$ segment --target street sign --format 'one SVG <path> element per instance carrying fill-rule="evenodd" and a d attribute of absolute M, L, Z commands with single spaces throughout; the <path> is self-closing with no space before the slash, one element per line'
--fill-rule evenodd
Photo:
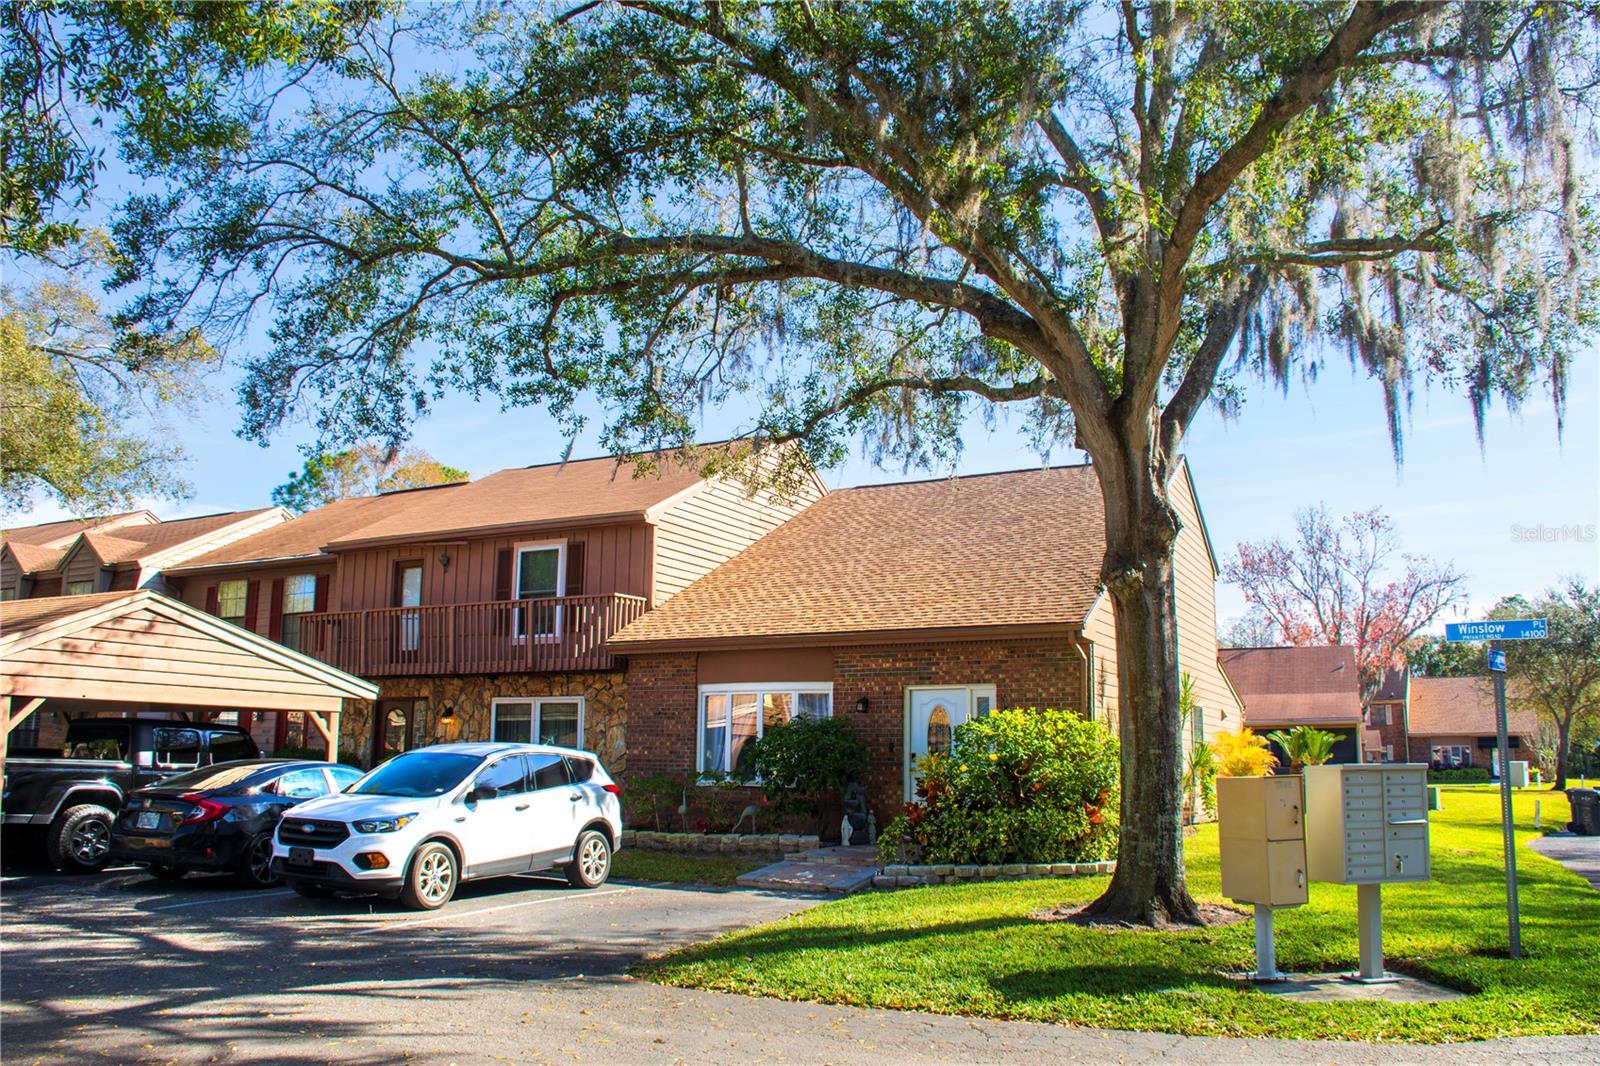
<path fill-rule="evenodd" d="M 1491 648 L 1488 652 L 1488 666 L 1491 671 L 1505 672 L 1507 668 L 1505 652 Z"/>
<path fill-rule="evenodd" d="M 1446 642 L 1474 642 L 1481 641 L 1547 639 L 1547 623 L 1546 619 L 1527 619 L 1447 623 L 1445 629 Z"/>

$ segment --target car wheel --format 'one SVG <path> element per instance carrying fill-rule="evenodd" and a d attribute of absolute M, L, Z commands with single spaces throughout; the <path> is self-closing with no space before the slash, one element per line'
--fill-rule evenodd
<path fill-rule="evenodd" d="M 458 881 L 458 868 L 454 854 L 447 846 L 436 842 L 423 844 L 414 854 L 408 870 L 400 900 L 407 908 L 419 910 L 432 910 L 440 908 L 452 898 Z"/>
<path fill-rule="evenodd" d="M 606 881 L 610 874 L 612 851 L 609 841 L 603 833 L 590 829 L 580 834 L 575 847 L 573 862 L 565 867 L 566 876 L 573 887 L 589 889 L 598 887 Z"/>
<path fill-rule="evenodd" d="M 101 870 L 108 862 L 113 813 L 98 804 L 82 804 L 68 809 L 60 814 L 50 826 L 46 841 L 46 853 L 51 864 L 68 873 L 91 873 Z"/>
<path fill-rule="evenodd" d="M 238 880 L 246 887 L 257 888 L 269 887 L 277 883 L 280 878 L 271 868 L 273 853 L 273 840 L 271 832 L 261 834 L 250 840 L 241 853 L 237 875 Z"/>
<path fill-rule="evenodd" d="M 304 898 L 315 899 L 327 899 L 333 895 L 333 891 L 324 885 L 300 880 L 291 880 L 289 883 L 292 890 L 298 895 Z"/>
<path fill-rule="evenodd" d="M 179 880 L 185 877 L 187 871 L 174 866 L 163 864 L 152 864 L 148 866 L 149 872 L 155 877 L 166 880 Z"/>

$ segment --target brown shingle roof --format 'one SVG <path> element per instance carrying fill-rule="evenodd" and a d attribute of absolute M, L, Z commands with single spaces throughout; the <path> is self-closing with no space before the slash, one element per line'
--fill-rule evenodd
<path fill-rule="evenodd" d="M 88 529 L 119 525 L 139 515 L 148 515 L 147 511 L 138 510 L 86 519 L 72 519 L 7 529 L 0 533 L 0 542 L 65 547 L 76 534 Z"/>
<path fill-rule="evenodd" d="M 352 497 L 334 502 L 248 537 L 236 541 L 171 568 L 168 572 L 179 573 L 192 568 L 280 559 L 305 558 L 320 555 L 325 544 L 363 529 L 387 516 L 390 510 L 416 506 L 412 497 L 428 493 L 449 493 L 459 486 L 443 486 L 439 488 L 381 496 Z"/>
<path fill-rule="evenodd" d="M 1088 466 L 1074 466 L 836 490 L 625 629 L 609 643 L 618 650 L 670 642 L 718 642 L 994 626 L 1081 624 L 1097 597 L 1104 542 L 1103 510 L 1097 477 Z"/>
<path fill-rule="evenodd" d="M 104 564 L 131 563 L 269 511 L 274 508 L 259 508 L 250 510 L 223 513 L 132 527 L 121 527 L 112 532 L 89 531 L 83 537 Z"/>
<path fill-rule="evenodd" d="M 1496 733 L 1493 680 L 1487 677 L 1443 678 L 1416 677 L 1411 680 L 1408 726 L 1411 735 L 1421 737 L 1457 735 L 1489 736 Z M 1535 715 L 1530 709 L 1516 707 L 1515 694 L 1508 694 L 1508 727 L 1511 734 L 1528 735 L 1535 731 Z"/>
<path fill-rule="evenodd" d="M 608 457 L 504 470 L 469 483 L 394 495 L 399 504 L 367 524 L 326 543 L 329 548 L 341 549 L 371 542 L 470 534 L 494 529 L 581 521 L 605 517 L 639 515 L 700 482 L 697 470 L 671 461 L 663 462 L 659 476 L 633 477 L 632 468 Z"/>
<path fill-rule="evenodd" d="M 8 636 L 21 631 L 25 631 L 90 609 L 104 603 L 139 595 L 139 591 L 131 590 L 72 596 L 48 597 L 0 602 L 0 635 Z"/>
<path fill-rule="evenodd" d="M 1406 667 L 1385 669 L 1372 702 L 1391 702 L 1400 701 L 1406 699 L 1408 671 Z"/>
<path fill-rule="evenodd" d="M 1357 721 L 1362 717 L 1359 675 L 1352 648 L 1345 646 L 1312 646 L 1220 650 L 1219 662 L 1245 704 L 1245 723 L 1250 726 L 1301 723 L 1327 723 Z"/>
<path fill-rule="evenodd" d="M 21 571 L 26 574 L 52 570 L 58 565 L 66 550 L 62 547 L 46 546 L 23 542 L 8 542 L 5 546 L 14 556 Z"/>

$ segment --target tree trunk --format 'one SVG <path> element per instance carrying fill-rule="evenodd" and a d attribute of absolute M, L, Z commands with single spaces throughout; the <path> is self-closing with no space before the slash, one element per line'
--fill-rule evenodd
<path fill-rule="evenodd" d="M 1187 888 L 1181 823 L 1183 750 L 1173 551 L 1180 522 L 1168 498 L 1166 479 L 1158 475 L 1147 451 L 1136 448 L 1113 464 L 1095 463 L 1105 501 L 1107 545 L 1102 577 L 1115 608 L 1120 699 L 1121 805 L 1116 873 L 1104 894 L 1087 909 L 1089 917 L 1142 924 L 1202 924 L 1201 915 Z"/>
<path fill-rule="evenodd" d="M 1570 730 L 1572 719 L 1571 714 L 1557 719 L 1558 738 L 1556 758 L 1554 789 L 1558 791 L 1565 791 L 1567 769 L 1570 758 Z"/>

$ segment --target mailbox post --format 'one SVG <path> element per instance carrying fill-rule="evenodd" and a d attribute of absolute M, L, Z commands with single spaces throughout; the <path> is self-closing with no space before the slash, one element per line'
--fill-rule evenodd
<path fill-rule="evenodd" d="M 1357 885 L 1360 967 L 1353 979 L 1365 982 L 1398 980 L 1385 972 L 1382 959 L 1381 887 L 1384 883 L 1426 881 L 1431 876 L 1426 768 L 1423 764 L 1352 764 L 1309 767 L 1305 771 L 1307 812 L 1312 825 L 1308 858 L 1309 875 L 1315 880 Z"/>
<path fill-rule="evenodd" d="M 1308 898 L 1303 789 L 1300 775 L 1282 775 L 1266 777 L 1219 777 L 1216 783 L 1223 894 L 1237 901 L 1254 904 L 1257 968 L 1251 977 L 1261 982 L 1286 979 L 1275 967 L 1274 908 L 1304 904 Z"/>

